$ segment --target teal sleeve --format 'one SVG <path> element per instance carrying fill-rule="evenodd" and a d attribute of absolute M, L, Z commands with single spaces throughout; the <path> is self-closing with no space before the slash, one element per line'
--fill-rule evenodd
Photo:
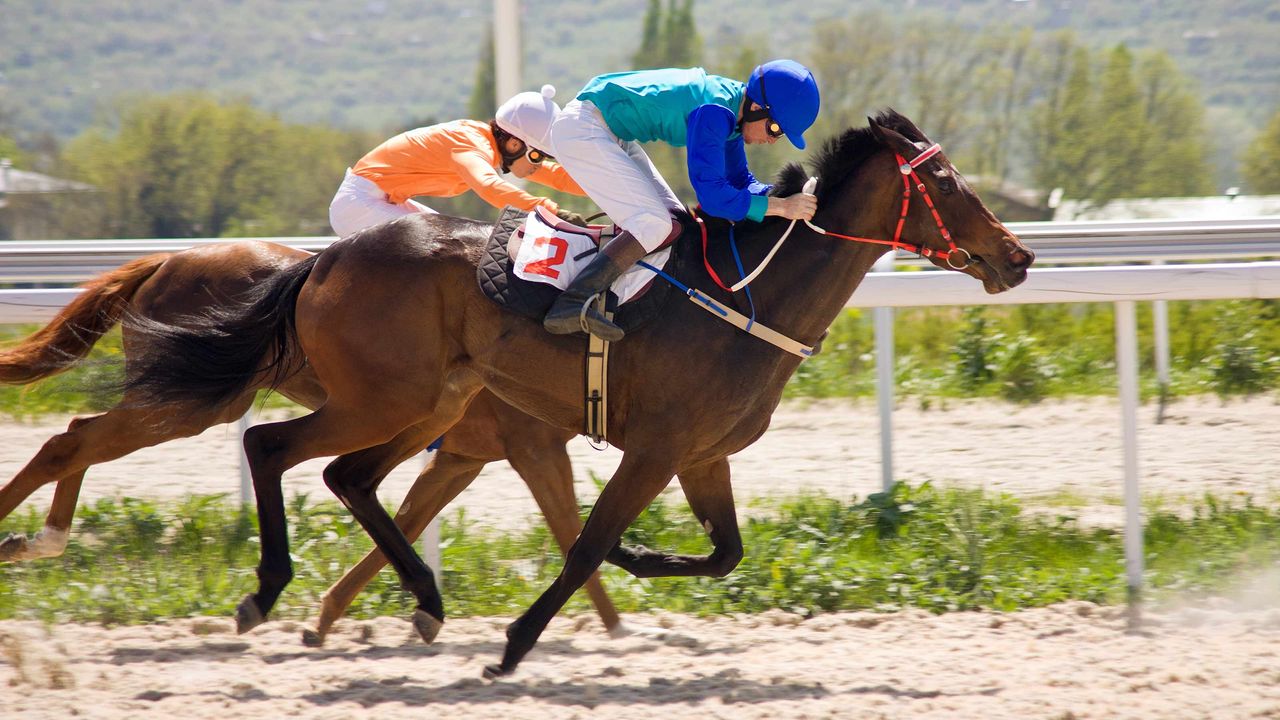
<path fill-rule="evenodd" d="M 768 197 L 760 195 L 753 195 L 751 198 L 749 208 L 745 218 L 752 221 L 759 222 L 763 220 L 768 204 Z"/>

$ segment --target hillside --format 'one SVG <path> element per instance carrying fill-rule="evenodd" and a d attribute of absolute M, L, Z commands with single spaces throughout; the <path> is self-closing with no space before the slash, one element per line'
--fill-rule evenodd
<path fill-rule="evenodd" d="M 98 0 L 94 2 L 0 0 L 0 128 L 29 138 L 46 131 L 64 140 L 87 127 L 99 113 L 133 94 L 202 89 L 221 95 L 244 97 L 291 120 L 382 130 L 463 114 L 472 85 L 479 46 L 493 5 L 486 0 L 369 0 L 353 3 L 320 3 L 291 0 L 226 0 L 216 3 L 174 3 L 151 0 Z M 932 13 L 979 31 L 990 23 L 1012 23 L 1044 30 L 1070 28 L 1091 45 L 1125 42 L 1134 48 L 1159 47 L 1171 53 L 1183 71 L 1200 80 L 1212 120 L 1223 121 L 1230 132 L 1257 128 L 1280 102 L 1280 6 L 1270 0 L 1138 0 L 1120 4 L 1093 0 L 808 0 L 802 3 L 765 0 L 697 0 L 696 17 L 712 63 L 714 59 L 747 47 L 764 56 L 806 57 L 815 23 L 876 8 L 890 15 Z M 524 0 L 525 81 L 529 87 L 549 80 L 569 93 L 594 73 L 623 69 L 635 47 L 646 2 L 638 0 Z"/>

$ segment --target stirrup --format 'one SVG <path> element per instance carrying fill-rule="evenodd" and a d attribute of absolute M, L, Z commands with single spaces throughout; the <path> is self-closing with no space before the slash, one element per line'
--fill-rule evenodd
<path fill-rule="evenodd" d="M 579 317 L 579 322 L 582 332 L 590 336 L 591 334 L 587 320 L 587 315 L 590 310 L 591 306 L 599 297 L 601 293 L 597 292 L 587 297 L 580 308 Z"/>

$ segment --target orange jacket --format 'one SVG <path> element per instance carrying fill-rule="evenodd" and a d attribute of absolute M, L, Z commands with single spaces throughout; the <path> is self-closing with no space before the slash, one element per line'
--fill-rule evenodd
<path fill-rule="evenodd" d="M 372 150 L 353 167 L 354 174 L 370 180 L 387 193 L 389 202 L 398 204 L 413 196 L 449 197 L 473 190 L 488 203 L 499 208 L 509 205 L 525 210 L 541 204 L 553 211 L 560 209 L 554 201 L 529 194 L 503 179 L 496 168 L 501 167 L 501 157 L 488 123 L 471 120 L 458 120 L 411 130 L 391 138 Z M 578 196 L 586 194 L 557 163 L 543 162 L 528 179 Z"/>

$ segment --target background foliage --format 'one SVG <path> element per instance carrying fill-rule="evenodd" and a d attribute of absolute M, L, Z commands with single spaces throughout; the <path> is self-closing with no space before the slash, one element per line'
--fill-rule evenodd
<path fill-rule="evenodd" d="M 924 308 L 899 311 L 895 326 L 896 397 L 925 406 L 961 397 L 992 397 L 1018 402 L 1033 402 L 1043 398 L 1089 395 L 1115 396 L 1116 388 L 1112 307 L 1108 304 L 1077 304 L 956 308 Z M 1213 392 L 1223 397 L 1270 392 L 1280 388 L 1280 303 L 1273 300 L 1170 302 L 1171 396 Z M 849 309 L 834 322 L 819 354 L 802 364 L 785 389 L 789 398 L 872 397 L 875 393 L 873 329 L 870 315 Z M 110 407 L 118 398 L 96 392 L 104 377 L 116 377 L 122 353 L 118 331 L 100 341 L 87 365 L 29 387 L 0 386 L 0 414 L 23 419 L 43 414 L 100 411 Z M 1159 394 L 1152 358 L 1152 331 L 1150 313 L 1139 313 L 1140 377 L 1145 397 Z M 0 346 L 8 345 L 36 327 L 0 327 Z"/>
<path fill-rule="evenodd" d="M 1088 131 L 1086 119 L 1129 118 L 1126 132 L 1159 141 L 1159 153 L 1131 144 L 1125 155 L 1158 159 L 1193 172 L 1134 171 L 1166 195 L 1201 191 L 1205 186 L 1197 166 L 1209 159 L 1215 188 L 1240 184 L 1239 153 L 1280 106 L 1280 48 L 1271 40 L 1280 28 L 1280 13 L 1266 0 L 1213 3 L 1144 1 L 1111 5 L 1040 0 L 919 0 L 907 11 L 887 0 L 865 0 L 857 4 L 820 0 L 778 8 L 761 0 L 655 0 L 649 3 L 524 0 L 525 86 L 554 83 L 566 97 L 595 73 L 645 66 L 702 63 L 714 72 L 742 78 L 761 59 L 788 55 L 813 66 L 827 97 L 822 134 L 857 123 L 876 108 L 894 104 L 947 146 L 967 173 L 1046 183 L 1030 166 L 1054 163 L 1038 157 L 1046 147 L 1044 102 L 1078 101 L 1076 135 Z M 451 0 L 423 4 L 389 0 L 347 5 L 241 0 L 233 3 L 183 4 L 105 0 L 88 7 L 70 2 L 6 3 L 0 31 L 0 136 L 14 139 L 24 155 L 19 166 L 51 170 L 58 145 L 92 127 L 116 131 L 125 105 L 147 95 L 202 92 L 220 102 L 244 102 L 293 124 L 369 131 L 376 139 L 428 122 L 491 112 L 485 89 L 490 4 Z M 1111 113 L 1101 75 L 1124 75 L 1123 58 L 1111 57 L 1124 44 L 1130 78 L 1105 85 L 1122 100 Z M 1092 87 L 1068 97 L 1053 94 L 1079 71 Z M 1032 114 L 1040 116 L 1039 132 L 1024 127 Z M 1144 117 L 1134 117 L 1135 91 Z M 342 160 L 351 163 L 362 151 L 352 150 Z"/>

